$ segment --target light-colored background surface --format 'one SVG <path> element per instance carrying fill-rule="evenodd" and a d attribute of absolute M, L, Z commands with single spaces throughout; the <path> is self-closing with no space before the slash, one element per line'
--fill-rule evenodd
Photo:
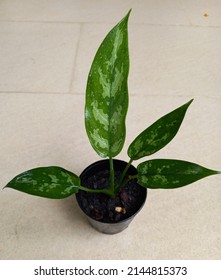
<path fill-rule="evenodd" d="M 0 149 L 0 184 L 1 188 L 13 177 L 21 172 L 38 166 L 57 165 L 73 171 L 78 174 L 89 164 L 99 159 L 89 144 L 84 128 L 83 114 L 85 87 L 89 68 L 96 50 L 106 34 L 127 12 L 129 8 L 133 8 L 129 23 L 130 55 L 131 61 L 129 82 L 130 94 L 130 104 L 127 121 L 127 135 L 126 146 L 142 130 L 158 118 L 194 97 L 195 99 L 176 138 L 153 158 L 173 158 L 189 160 L 214 169 L 221 169 L 221 128 L 220 124 L 221 116 L 220 76 L 221 70 L 221 1 L 217 0 L 194 1 L 178 0 L 115 1 L 97 0 L 0 0 Z M 100 234 L 91 228 L 79 210 L 73 197 L 58 201 L 38 198 L 7 189 L 0 192 L 0 259 L 221 259 L 221 177 L 213 176 L 184 188 L 171 191 L 150 191 L 146 205 L 127 230 L 120 234 L 111 236 Z M 127 160 L 126 147 L 119 157 Z"/>

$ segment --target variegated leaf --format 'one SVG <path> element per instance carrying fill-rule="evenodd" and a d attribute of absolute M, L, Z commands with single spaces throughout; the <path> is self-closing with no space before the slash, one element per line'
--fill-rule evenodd
<path fill-rule="evenodd" d="M 58 199 L 67 197 L 74 193 L 78 192 L 78 189 L 80 185 L 80 178 L 74 174 L 60 167 L 54 166 L 49 167 L 41 167 L 29 170 L 18 175 L 7 184 L 6 187 L 10 188 L 30 194 L 42 197 Z"/>
<path fill-rule="evenodd" d="M 150 160 L 139 164 L 137 168 L 138 172 L 138 183 L 143 186 L 149 188 L 157 189 L 158 188 L 168 189 L 173 188 L 178 188 L 187 185 L 203 178 L 209 176 L 216 174 L 220 174 L 220 171 L 211 170 L 191 162 L 183 161 L 179 160 L 165 159 L 156 159 Z"/>
<path fill-rule="evenodd" d="M 128 153 L 129 157 L 133 160 L 137 160 L 141 158 L 152 154 L 158 151 L 170 142 L 174 138 L 177 133 L 184 118 L 186 112 L 193 99 L 188 102 L 180 107 L 167 114 L 159 119 L 141 133 L 137 137 L 129 146 Z"/>
<path fill-rule="evenodd" d="M 112 157 L 116 156 L 121 150 L 124 144 L 126 131 L 125 124 L 125 120 L 128 107 L 128 90 L 127 81 L 129 69 L 128 34 L 127 25 L 130 11 L 108 34 L 100 46 L 95 56 L 89 73 L 86 92 L 85 121 L 86 130 L 90 141 L 93 147 L 98 154 L 103 157 L 107 156 Z"/>

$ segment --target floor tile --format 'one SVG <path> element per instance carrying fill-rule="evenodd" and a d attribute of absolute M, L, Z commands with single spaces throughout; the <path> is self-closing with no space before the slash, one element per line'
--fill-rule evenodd
<path fill-rule="evenodd" d="M 131 83 L 134 88 L 132 90 L 136 93 L 159 95 L 190 96 L 219 96 L 219 73 L 221 69 L 221 65 L 219 62 L 221 58 L 219 50 L 221 45 L 220 34 L 221 36 L 221 30 L 217 29 L 180 27 L 157 27 L 146 27 L 139 29 L 132 33 L 131 40 Z M 144 88 L 146 92 L 143 92 Z"/>
<path fill-rule="evenodd" d="M 4 152 L 1 156 L 0 166 L 5 170 L 1 178 L 10 177 L 25 170 L 38 166 L 56 165 L 61 166 L 65 164 L 64 168 L 68 168 L 72 169 L 76 166 L 76 173 L 80 173 L 83 169 L 79 163 L 79 159 L 85 157 L 81 155 L 81 146 L 87 142 L 89 153 L 91 149 L 84 127 L 83 115 L 84 107 L 84 100 L 82 96 L 75 96 L 67 94 L 36 94 L 26 93 L 28 94 L 11 93 L 9 94 L 0 94 L 1 144 L 2 149 Z M 72 161 L 74 166 L 70 167 Z M 86 160 L 89 157 L 85 155 Z M 92 153 L 96 157 L 96 153 Z"/>
<path fill-rule="evenodd" d="M 0 61 L 1 66 L 0 73 L 0 91 L 29 92 L 68 92 L 69 88 L 78 40 L 79 30 L 79 26 L 75 24 L 37 23 L 26 23 L 2 22 L 0 25 L 0 38 L 1 42 L 0 47 L 1 52 Z"/>
<path fill-rule="evenodd" d="M 131 17 L 131 22 L 134 23 L 144 24 L 157 25 L 190 25 L 189 20 L 182 6 L 181 1 L 165 0 L 167 1 L 161 0 L 154 0 L 144 1 L 140 0 L 135 2 L 131 0 L 131 6 L 134 6 L 133 11 Z"/>
<path fill-rule="evenodd" d="M 209 26 L 220 27 L 221 25 L 221 20 L 220 16 L 221 10 L 221 2 L 217 0 L 210 0 L 202 1 L 198 0 L 194 1 L 190 1 L 182 0 L 183 4 L 183 8 L 187 15 L 192 26 Z"/>

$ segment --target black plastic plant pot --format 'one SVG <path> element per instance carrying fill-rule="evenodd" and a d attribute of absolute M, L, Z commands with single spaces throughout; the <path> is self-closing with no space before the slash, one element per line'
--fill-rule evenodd
<path fill-rule="evenodd" d="M 104 194 L 80 191 L 75 195 L 80 208 L 85 213 L 90 224 L 98 231 L 107 234 L 115 234 L 120 232 L 127 228 L 133 219 L 141 209 L 146 201 L 147 193 L 147 189 L 139 185 L 136 179 L 133 179 L 124 185 L 114 199 Z M 102 160 L 94 163 L 87 167 L 80 175 L 81 185 L 93 189 L 109 189 L 109 160 Z M 127 163 L 123 161 L 114 159 L 113 161 L 115 174 L 115 182 L 118 181 Z M 136 175 L 137 171 L 135 167 L 131 165 L 128 170 L 127 175 Z"/>

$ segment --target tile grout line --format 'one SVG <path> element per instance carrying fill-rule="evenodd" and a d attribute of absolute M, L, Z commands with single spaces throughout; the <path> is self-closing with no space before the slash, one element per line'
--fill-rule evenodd
<path fill-rule="evenodd" d="M 1 20 L 0 18 L 0 23 L 28 23 L 47 24 L 75 24 L 82 25 L 86 24 L 87 25 L 96 24 L 100 25 L 107 24 L 114 24 L 114 22 L 99 22 L 91 21 L 86 22 L 82 21 L 83 22 L 75 21 L 41 21 L 35 20 L 37 21 L 31 20 Z M 175 27 L 200 28 L 221 28 L 221 25 L 211 25 L 205 26 L 207 25 L 192 24 L 191 20 L 190 20 L 187 15 L 187 19 L 189 22 L 189 24 L 171 24 L 151 23 L 144 23 L 140 22 L 136 23 L 131 23 L 131 25 L 144 26 L 148 26 L 167 27 Z"/>
<path fill-rule="evenodd" d="M 85 93 L 83 92 L 77 92 L 73 93 L 67 92 L 43 92 L 25 91 L 0 91 L 0 97 L 4 94 L 14 94 L 39 95 L 50 95 L 65 96 L 63 95 L 70 96 L 85 96 Z M 220 96 L 216 95 L 211 96 L 207 95 L 177 95 L 175 96 L 171 94 L 165 95 L 155 94 L 157 95 L 151 94 L 147 95 L 143 94 L 132 93 L 131 92 L 130 97 L 137 97 L 141 98 L 146 97 L 156 97 L 167 98 L 171 97 L 182 98 L 203 98 L 216 99 L 220 99 Z"/>
<path fill-rule="evenodd" d="M 72 87 L 74 80 L 76 71 L 77 59 L 79 51 L 81 38 L 82 36 L 83 24 L 81 23 L 79 23 L 79 32 L 76 48 L 75 53 L 73 57 L 73 62 L 70 80 L 68 92 L 70 95 L 72 92 Z"/>

